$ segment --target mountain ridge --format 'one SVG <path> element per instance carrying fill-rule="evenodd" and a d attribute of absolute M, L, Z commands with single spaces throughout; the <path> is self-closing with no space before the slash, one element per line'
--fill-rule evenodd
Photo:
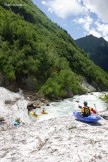
<path fill-rule="evenodd" d="M 75 40 L 75 41 L 79 47 L 83 49 L 88 55 L 92 61 L 103 69 L 108 72 L 108 67 L 106 59 L 107 61 L 108 59 L 108 42 L 103 38 L 102 37 L 98 38 L 92 35 L 88 35 L 88 36 L 80 38 L 80 39 Z"/>

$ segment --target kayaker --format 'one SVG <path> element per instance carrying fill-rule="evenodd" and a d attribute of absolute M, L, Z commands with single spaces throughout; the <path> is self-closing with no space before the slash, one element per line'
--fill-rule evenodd
<path fill-rule="evenodd" d="M 42 113 L 45 113 L 45 108 L 43 108 L 42 111 Z"/>
<path fill-rule="evenodd" d="M 41 112 L 43 114 L 48 114 L 48 113 L 45 109 L 44 107 Z"/>
<path fill-rule="evenodd" d="M 20 118 L 17 117 L 13 123 L 16 127 L 17 126 L 20 125 L 21 121 Z"/>
<path fill-rule="evenodd" d="M 15 121 L 16 122 L 20 124 L 21 120 L 20 122 L 20 118 L 16 118 Z"/>
<path fill-rule="evenodd" d="M 79 106 L 79 107 L 81 110 L 82 116 L 86 117 L 90 115 L 92 114 L 90 113 L 92 113 L 96 114 L 96 110 L 92 108 L 89 107 L 87 102 L 84 102 L 84 106 Z"/>
<path fill-rule="evenodd" d="M 38 115 L 33 111 L 31 111 L 30 114 L 31 115 L 35 117 L 39 117 L 39 115 Z"/>

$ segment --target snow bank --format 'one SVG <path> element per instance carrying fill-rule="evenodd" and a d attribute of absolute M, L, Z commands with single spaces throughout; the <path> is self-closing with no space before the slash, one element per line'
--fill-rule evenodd
<path fill-rule="evenodd" d="M 11 161 L 17 162 L 21 161 L 26 162 L 34 162 L 32 161 L 41 162 L 92 162 L 90 161 L 97 162 L 107 162 L 108 160 L 108 137 L 107 132 L 108 128 L 108 124 L 105 120 L 101 120 L 100 123 L 96 124 L 90 124 L 79 122 L 73 117 L 67 117 L 55 118 L 41 122 L 36 123 L 38 122 L 32 123 L 31 125 L 25 126 L 15 127 L 12 129 L 7 130 L 3 131 L 0 132 L 0 161 L 3 162 L 13 162 Z"/>
<path fill-rule="evenodd" d="M 13 119 L 14 121 L 16 117 L 20 117 L 22 121 L 22 122 L 26 123 L 27 121 L 27 123 L 31 121 L 30 120 L 28 116 L 27 107 L 27 105 L 28 101 L 24 99 L 24 97 L 19 93 L 14 93 L 2 87 L 0 87 L 0 116 L 3 116 L 4 117 L 6 121 L 8 121 L 12 123 Z M 6 103 L 7 101 L 7 105 Z"/>

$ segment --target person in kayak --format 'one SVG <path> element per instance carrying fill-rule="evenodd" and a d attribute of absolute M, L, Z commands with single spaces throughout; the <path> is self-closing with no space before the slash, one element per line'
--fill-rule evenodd
<path fill-rule="evenodd" d="M 42 111 L 42 113 L 45 113 L 45 108 L 43 108 Z"/>
<path fill-rule="evenodd" d="M 16 122 L 20 124 L 21 121 L 20 118 L 16 118 L 15 121 Z"/>
<path fill-rule="evenodd" d="M 96 114 L 96 110 L 92 108 L 89 107 L 87 102 L 84 102 L 84 106 L 79 106 L 80 110 L 81 108 L 81 113 L 83 117 L 87 117 L 93 113 Z"/>
<path fill-rule="evenodd" d="M 48 114 L 48 112 L 44 110 L 46 109 L 44 108 L 43 108 L 41 113 L 44 114 Z"/>
<path fill-rule="evenodd" d="M 21 121 L 20 118 L 16 118 L 13 122 L 14 125 L 16 126 L 20 125 Z"/>
<path fill-rule="evenodd" d="M 37 117 L 39 116 L 36 114 L 37 113 L 33 111 L 29 113 L 32 114 L 30 115 Z"/>

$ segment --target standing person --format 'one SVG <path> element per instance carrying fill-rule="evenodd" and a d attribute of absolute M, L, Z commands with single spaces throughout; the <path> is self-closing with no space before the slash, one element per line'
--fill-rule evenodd
<path fill-rule="evenodd" d="M 83 117 L 88 117 L 88 116 L 92 114 L 90 113 L 92 113 L 96 114 L 96 110 L 94 110 L 94 109 L 89 107 L 87 102 L 84 102 L 84 106 L 80 106 L 78 107 L 82 110 L 81 111 Z"/>

